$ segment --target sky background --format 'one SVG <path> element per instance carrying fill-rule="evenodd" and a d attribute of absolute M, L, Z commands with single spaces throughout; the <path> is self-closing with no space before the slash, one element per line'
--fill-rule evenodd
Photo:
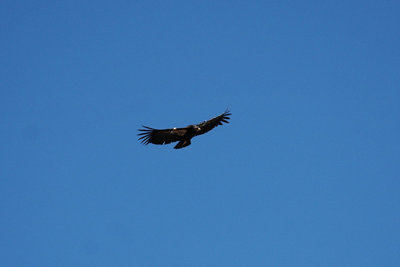
<path fill-rule="evenodd" d="M 0 5 L 0 266 L 400 266 L 400 1 L 32 1 L 4 0 Z M 232 112 L 230 123 L 192 140 L 192 146 L 179 150 L 172 149 L 175 144 L 142 146 L 136 136 L 141 125 L 157 128 L 181 127 L 202 122 L 222 113 L 229 106 Z"/>

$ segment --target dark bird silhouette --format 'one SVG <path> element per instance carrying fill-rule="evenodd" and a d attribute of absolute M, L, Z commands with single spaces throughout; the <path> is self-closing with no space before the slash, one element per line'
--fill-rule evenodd
<path fill-rule="evenodd" d="M 219 125 L 223 125 L 223 122 L 228 123 L 229 117 L 231 114 L 228 108 L 224 113 L 218 116 L 206 121 L 196 125 L 190 125 L 186 127 L 182 128 L 160 129 L 155 129 L 141 125 L 146 129 L 139 129 L 140 133 L 138 135 L 140 138 L 142 144 L 146 145 L 150 143 L 158 145 L 162 145 L 170 143 L 180 141 L 173 149 L 179 149 L 190 145 L 193 137 L 204 134 Z"/>

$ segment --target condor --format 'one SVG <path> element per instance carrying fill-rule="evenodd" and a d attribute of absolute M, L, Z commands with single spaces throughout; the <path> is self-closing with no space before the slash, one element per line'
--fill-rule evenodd
<path fill-rule="evenodd" d="M 186 127 L 182 128 L 160 129 L 156 129 L 141 125 L 146 129 L 139 129 L 140 133 L 137 135 L 141 137 L 139 139 L 144 146 L 150 143 L 158 145 L 162 145 L 167 144 L 174 142 L 179 142 L 173 149 L 180 149 L 190 145 L 191 143 L 191 139 L 196 136 L 201 135 L 224 123 L 228 123 L 229 117 L 231 114 L 228 108 L 224 113 L 211 119 L 196 125 L 190 125 Z"/>

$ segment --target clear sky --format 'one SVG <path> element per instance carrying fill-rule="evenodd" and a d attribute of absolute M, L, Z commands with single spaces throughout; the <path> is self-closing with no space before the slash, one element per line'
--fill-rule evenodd
<path fill-rule="evenodd" d="M 45 1 L 3 0 L 0 4 L 0 266 L 376 266 L 400 266 L 400 1 Z M 136 136 L 141 125 L 157 128 L 181 127 L 202 122 L 222 113 L 229 105 L 232 113 L 230 122 L 192 140 L 192 146 L 179 150 L 172 149 L 175 144 L 142 146 Z"/>

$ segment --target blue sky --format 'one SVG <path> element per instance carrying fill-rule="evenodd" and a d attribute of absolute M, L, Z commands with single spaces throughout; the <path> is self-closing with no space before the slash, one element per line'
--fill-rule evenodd
<path fill-rule="evenodd" d="M 400 262 L 400 104 L 400 5 L 398 1 L 2 1 L 0 5 L 1 38 L 0 47 L 0 266 L 398 266 Z M 229 105 L 232 110 L 231 122 L 191 141 L 193 145 L 176 151 L 173 146 L 141 146 L 136 135 L 141 124 L 156 128 L 180 127 L 201 122 L 222 113 Z"/>

